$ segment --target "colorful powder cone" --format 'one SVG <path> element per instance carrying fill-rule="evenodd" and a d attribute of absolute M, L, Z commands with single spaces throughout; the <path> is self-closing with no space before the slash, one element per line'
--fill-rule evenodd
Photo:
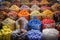
<path fill-rule="evenodd" d="M 27 5 L 22 5 L 20 8 L 20 10 L 26 9 L 24 10 L 30 10 L 30 9 Z"/>
<path fill-rule="evenodd" d="M 42 33 L 38 30 L 33 30 L 33 29 L 27 32 L 27 34 L 28 40 L 41 40 L 42 38 Z"/>
<path fill-rule="evenodd" d="M 28 11 L 26 10 L 21 10 L 18 14 L 19 19 L 21 17 L 25 17 L 28 21 L 29 19 L 29 15 L 30 15 Z"/>
<path fill-rule="evenodd" d="M 20 9 L 18 6 L 14 5 L 13 5 L 8 9 L 15 11 L 17 11 L 17 13 Z"/>
<path fill-rule="evenodd" d="M 50 3 L 46 0 L 42 0 L 40 3 L 40 5 L 42 5 L 46 4 L 46 5 Z"/>
<path fill-rule="evenodd" d="M 60 10 L 60 4 L 56 3 L 50 7 L 53 9 L 51 10 L 55 11 Z"/>
<path fill-rule="evenodd" d="M 3 36 L 3 40 L 11 40 L 11 35 L 12 31 L 9 27 L 5 26 L 4 25 L 2 31 L 1 29 Z"/>
<path fill-rule="evenodd" d="M 7 15 L 8 17 L 14 20 L 18 19 L 17 18 L 17 12 L 13 11 L 10 11 Z"/>
<path fill-rule="evenodd" d="M 55 21 L 51 19 L 43 19 L 42 21 L 43 29 L 46 28 L 52 28 L 50 27 L 55 28 Z"/>
<path fill-rule="evenodd" d="M 41 18 L 42 16 L 42 15 L 39 11 L 35 10 L 36 11 L 32 11 L 30 15 L 31 19 L 35 16 L 36 16 L 39 20 L 43 18 Z"/>
<path fill-rule="evenodd" d="M 47 6 L 41 6 L 41 8 L 40 8 L 42 11 L 46 10 L 50 10 L 51 8 Z"/>
<path fill-rule="evenodd" d="M 14 26 L 15 21 L 9 18 L 6 18 L 2 23 L 3 25 L 10 26 L 8 27 L 12 30 L 14 30 L 15 27 Z"/>
<path fill-rule="evenodd" d="M 31 19 L 28 23 L 28 25 L 30 29 L 41 30 L 41 21 L 37 19 L 33 18 L 35 19 Z"/>
<path fill-rule="evenodd" d="M 29 10 L 33 11 L 36 10 L 40 10 L 39 6 L 35 5 L 32 5 L 31 9 Z"/>
<path fill-rule="evenodd" d="M 39 1 L 35 0 L 34 0 L 30 3 L 33 5 L 37 5 L 35 4 L 39 5 Z"/>
<path fill-rule="evenodd" d="M 27 27 L 28 21 L 28 20 L 23 17 L 22 17 L 17 20 L 16 21 L 16 25 L 18 28 L 19 30 L 19 26 L 21 29 L 26 29 L 27 30 L 28 25 Z M 19 21 L 22 21 L 20 25 L 19 22 Z M 23 26 L 20 26 L 21 24 Z"/>
<path fill-rule="evenodd" d="M 45 40 L 58 40 L 58 37 L 59 31 L 53 28 L 47 28 L 49 29 L 44 29 L 42 33 L 43 34 L 42 39 Z"/>
<path fill-rule="evenodd" d="M 60 22 L 60 11 L 55 11 L 54 14 L 54 19 L 56 22 Z"/>
<path fill-rule="evenodd" d="M 46 10 L 42 12 L 43 16 L 42 15 L 43 19 L 45 18 L 48 18 L 53 19 L 53 12 L 49 10 Z"/>
<path fill-rule="evenodd" d="M 27 4 L 25 5 L 29 4 L 29 0 L 21 0 L 21 4 Z"/>

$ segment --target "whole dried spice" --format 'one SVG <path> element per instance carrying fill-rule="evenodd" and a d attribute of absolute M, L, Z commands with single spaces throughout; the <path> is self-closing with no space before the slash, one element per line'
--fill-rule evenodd
<path fill-rule="evenodd" d="M 28 11 L 26 10 L 21 10 L 18 14 L 19 19 L 21 17 L 26 17 L 24 18 L 29 19 L 29 15 L 30 15 Z"/>

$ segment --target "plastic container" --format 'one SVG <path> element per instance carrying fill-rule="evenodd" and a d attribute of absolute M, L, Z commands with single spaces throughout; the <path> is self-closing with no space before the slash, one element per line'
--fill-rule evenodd
<path fill-rule="evenodd" d="M 19 19 L 21 17 L 25 17 L 28 21 L 29 19 L 29 15 L 30 15 L 28 11 L 26 10 L 21 10 L 18 14 Z"/>
<path fill-rule="evenodd" d="M 32 11 L 30 15 L 31 20 L 35 15 L 39 20 L 42 19 L 42 13 L 38 12 L 40 11 L 34 10 L 36 11 Z"/>
<path fill-rule="evenodd" d="M 8 27 L 12 30 L 14 30 L 15 27 L 14 26 L 15 21 L 9 18 L 6 18 L 2 23 L 3 25 L 10 26 Z"/>
<path fill-rule="evenodd" d="M 44 29 L 42 33 L 43 34 L 42 37 L 43 40 L 58 40 L 58 37 L 59 31 L 53 28 L 46 28 L 48 29 Z"/>
<path fill-rule="evenodd" d="M 43 29 L 46 28 L 55 28 L 55 21 L 51 19 L 43 19 L 42 21 Z"/>
<path fill-rule="evenodd" d="M 42 24 L 40 20 L 34 18 L 32 19 L 28 22 L 29 29 L 30 28 L 31 29 L 40 30 L 41 32 L 42 27 L 41 29 L 41 24 Z"/>
<path fill-rule="evenodd" d="M 42 34 L 39 30 L 35 30 L 31 29 L 31 30 L 27 32 L 27 34 L 28 40 L 42 40 Z"/>
<path fill-rule="evenodd" d="M 26 29 L 27 31 L 28 27 L 27 29 L 28 25 L 27 27 L 28 21 L 28 20 L 23 17 L 22 17 L 17 20 L 16 21 L 16 25 L 17 29 L 22 28 L 22 29 Z M 19 20 L 20 21 L 23 21 L 21 22 L 20 23 L 19 25 Z M 21 25 L 22 25 L 22 26 L 21 27 Z"/>

